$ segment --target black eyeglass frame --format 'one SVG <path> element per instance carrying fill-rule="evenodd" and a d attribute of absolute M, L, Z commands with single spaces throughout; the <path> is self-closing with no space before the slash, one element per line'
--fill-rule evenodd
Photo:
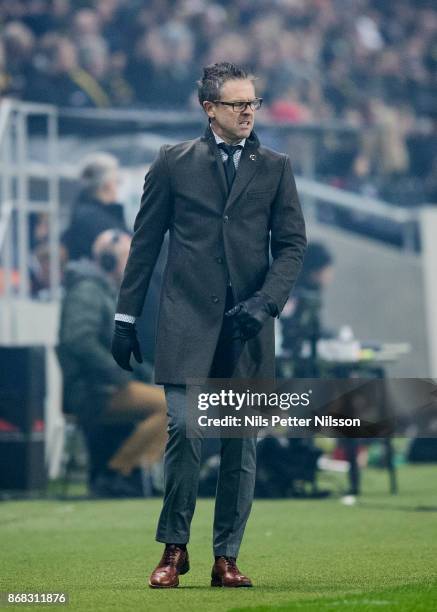
<path fill-rule="evenodd" d="M 248 101 L 230 101 L 214 100 L 213 102 L 217 104 L 218 103 L 226 106 L 230 106 L 234 112 L 244 112 L 249 105 L 252 110 L 258 110 L 262 107 L 263 98 L 256 97 L 252 100 Z M 236 109 L 235 106 L 239 104 L 240 105 L 244 104 L 244 108 Z M 260 105 L 256 108 L 254 108 L 254 103 L 258 103 Z"/>

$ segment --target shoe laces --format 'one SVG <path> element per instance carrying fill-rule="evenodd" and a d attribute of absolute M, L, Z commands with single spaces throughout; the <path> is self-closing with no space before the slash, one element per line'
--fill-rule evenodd
<path fill-rule="evenodd" d="M 236 563 L 236 559 L 233 557 L 229 557 L 225 556 L 222 558 L 224 558 L 229 568 L 233 569 L 238 570 Z"/>
<path fill-rule="evenodd" d="M 165 564 L 174 565 L 179 552 L 183 552 L 183 550 L 175 546 L 170 546 L 165 548 L 164 554 L 164 558 L 163 560 Z"/>

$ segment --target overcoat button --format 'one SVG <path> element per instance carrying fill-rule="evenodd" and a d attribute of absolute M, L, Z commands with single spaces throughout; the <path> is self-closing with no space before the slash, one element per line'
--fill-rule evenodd
<path fill-rule="evenodd" d="M 218 262 L 216 263 L 222 264 L 223 262 L 223 258 L 221 257 L 217 257 L 216 261 Z"/>
<path fill-rule="evenodd" d="M 212 300 L 214 303 L 218 303 L 219 302 L 219 298 L 216 296 L 211 296 Z"/>
<path fill-rule="evenodd" d="M 228 215 L 224 215 L 223 219 L 226 224 L 229 220 L 229 216 Z"/>

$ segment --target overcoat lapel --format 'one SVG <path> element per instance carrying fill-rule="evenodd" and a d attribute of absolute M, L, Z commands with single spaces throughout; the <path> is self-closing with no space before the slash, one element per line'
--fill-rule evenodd
<path fill-rule="evenodd" d="M 259 145 L 259 140 L 253 131 L 247 139 L 240 160 L 235 178 L 230 193 L 228 193 L 226 176 L 222 159 L 213 134 L 208 124 L 203 138 L 208 144 L 208 165 L 211 169 L 214 177 L 214 182 L 220 186 L 225 202 L 225 210 L 227 210 L 233 205 L 257 172 L 260 161 L 258 149 Z"/>
<path fill-rule="evenodd" d="M 208 172 L 211 176 L 211 188 L 215 183 L 222 193 L 223 201 L 227 200 L 227 192 L 228 192 L 226 176 L 222 159 L 218 148 L 210 127 L 208 126 L 205 132 L 203 139 L 208 145 L 208 151 L 206 160 Z"/>
<path fill-rule="evenodd" d="M 246 187 L 256 174 L 259 167 L 260 160 L 258 150 L 259 142 L 253 131 L 247 140 L 243 149 L 234 181 L 225 206 L 225 210 L 227 210 L 234 204 Z"/>

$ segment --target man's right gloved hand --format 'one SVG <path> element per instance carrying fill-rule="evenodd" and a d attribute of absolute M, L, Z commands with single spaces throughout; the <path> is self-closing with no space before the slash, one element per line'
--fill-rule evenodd
<path fill-rule="evenodd" d="M 114 358 L 118 365 L 125 370 L 130 371 L 134 371 L 130 365 L 130 359 L 132 352 L 138 364 L 143 362 L 139 343 L 137 337 L 135 324 L 116 320 L 112 342 L 112 346 L 111 351 Z"/>

